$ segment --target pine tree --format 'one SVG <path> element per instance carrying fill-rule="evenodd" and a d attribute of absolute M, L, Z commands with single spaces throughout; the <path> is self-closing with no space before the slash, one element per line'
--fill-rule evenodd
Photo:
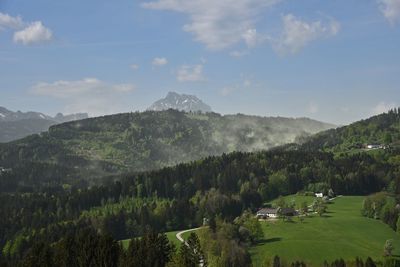
<path fill-rule="evenodd" d="M 281 264 L 279 256 L 276 255 L 273 260 L 273 267 L 281 267 Z"/>
<path fill-rule="evenodd" d="M 24 258 L 22 262 L 22 266 L 25 267 L 50 267 L 54 266 L 54 263 L 53 252 L 50 247 L 50 246 L 42 242 L 38 242 L 40 243 L 35 243 L 28 253 Z"/>
<path fill-rule="evenodd" d="M 373 260 L 369 257 L 368 257 L 365 263 L 365 267 L 376 267 L 376 265 Z"/>
<path fill-rule="evenodd" d="M 356 257 L 355 266 L 358 267 L 364 267 L 364 263 L 362 259 L 358 257 Z"/>
<path fill-rule="evenodd" d="M 396 225 L 397 233 L 399 233 L 400 235 L 400 216 L 399 214 L 398 219 Z"/>
<path fill-rule="evenodd" d="M 195 262 L 198 264 L 204 257 L 203 251 L 202 251 L 199 238 L 198 238 L 197 234 L 196 234 L 192 232 L 189 237 L 187 241 L 187 244 L 191 252 L 194 263 Z"/>
<path fill-rule="evenodd" d="M 193 257 L 192 252 L 188 246 L 184 243 L 182 243 L 178 254 L 178 264 L 179 266 L 192 267 L 196 267 L 198 263 L 195 260 Z"/>

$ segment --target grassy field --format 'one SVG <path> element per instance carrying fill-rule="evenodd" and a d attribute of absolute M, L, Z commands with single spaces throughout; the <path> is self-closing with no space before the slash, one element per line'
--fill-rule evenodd
<path fill-rule="evenodd" d="M 176 234 L 181 231 L 175 231 L 171 232 L 167 232 L 166 234 L 170 242 L 171 241 L 174 245 L 175 243 L 176 248 L 179 248 L 181 244 L 181 242 L 176 238 Z M 185 238 L 185 236 L 182 237 Z"/>
<path fill-rule="evenodd" d="M 122 245 L 124 249 L 127 249 L 129 245 L 130 239 L 125 239 L 127 240 L 121 240 L 119 241 Z"/>
<path fill-rule="evenodd" d="M 394 254 L 400 255 L 400 235 L 395 233 L 390 227 L 377 220 L 369 219 L 361 216 L 360 211 L 364 197 L 347 196 L 338 198 L 328 205 L 328 212 L 325 217 L 321 217 L 314 215 L 301 222 L 296 218 L 291 222 L 284 222 L 280 220 L 273 222 L 262 222 L 262 226 L 265 234 L 265 240 L 259 244 L 251 248 L 250 251 L 255 266 L 262 266 L 263 261 L 267 258 L 273 258 L 276 254 L 288 262 L 298 260 L 302 260 L 313 266 L 320 266 L 325 259 L 331 261 L 340 258 L 352 260 L 357 256 L 364 258 L 369 256 L 378 260 L 382 258 L 383 248 L 384 244 L 387 239 L 393 239 L 395 248 Z M 292 198 L 296 201 L 306 201 L 311 204 L 313 197 L 289 196 L 285 198 L 289 204 Z"/>

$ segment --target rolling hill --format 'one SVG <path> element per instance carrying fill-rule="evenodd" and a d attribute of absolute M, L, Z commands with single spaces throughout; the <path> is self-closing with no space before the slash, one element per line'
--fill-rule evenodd
<path fill-rule="evenodd" d="M 69 169 L 68 175 L 76 176 L 76 171 L 86 178 L 122 172 L 132 171 L 136 172 L 154 169 L 199 159 L 207 156 L 239 151 L 249 152 L 259 150 L 263 150 L 287 143 L 293 142 L 297 139 L 333 127 L 332 125 L 304 118 L 296 119 L 276 117 L 263 117 L 240 115 L 228 115 L 224 116 L 214 113 L 187 113 L 174 110 L 157 112 L 152 111 L 120 114 L 89 119 L 61 124 L 51 127 L 48 132 L 38 135 L 34 135 L 18 141 L 0 145 L 0 166 L 14 169 L 19 168 L 27 162 L 38 164 L 50 164 Z"/>
<path fill-rule="evenodd" d="M 400 108 L 366 119 L 356 122 L 347 126 L 331 129 L 306 138 L 302 140 L 303 144 L 301 148 L 309 150 L 322 150 L 336 152 L 344 152 L 366 148 L 366 145 L 370 144 L 385 145 L 391 147 L 398 147 L 400 144 Z"/>

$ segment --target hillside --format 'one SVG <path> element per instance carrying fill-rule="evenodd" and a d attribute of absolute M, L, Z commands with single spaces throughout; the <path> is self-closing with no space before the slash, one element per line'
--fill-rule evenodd
<path fill-rule="evenodd" d="M 303 143 L 302 148 L 310 150 L 319 150 L 319 149 L 336 152 L 345 152 L 357 150 L 365 148 L 369 144 L 373 144 L 391 147 L 398 147 L 400 144 L 400 108 L 364 120 L 342 127 L 335 129 L 331 129 L 317 134 L 311 137 L 306 138 L 302 140 Z"/>
<path fill-rule="evenodd" d="M 33 136 L 14 142 L 0 145 L 0 166 L 14 169 L 18 165 L 29 162 L 53 164 L 69 168 L 75 174 L 77 169 L 85 178 L 129 171 L 141 171 L 154 169 L 194 160 L 213 155 L 218 155 L 234 151 L 242 151 L 247 152 L 266 149 L 294 141 L 301 136 L 306 136 L 332 127 L 332 125 L 304 118 L 296 119 L 273 117 L 261 117 L 241 115 L 228 115 L 224 116 L 214 113 L 201 114 L 197 113 L 186 113 L 173 110 L 159 112 L 127 113 L 89 119 L 67 123 L 51 127 L 49 132 Z"/>
<path fill-rule="evenodd" d="M 273 150 L 249 153 L 237 152 L 209 157 L 157 170 L 116 175 L 101 185 L 87 186 L 83 183 L 77 188 L 73 183 L 79 176 L 86 179 L 94 173 L 117 171 L 126 167 L 98 159 L 87 160 L 76 152 L 76 147 L 103 142 L 106 146 L 132 132 L 145 135 L 146 131 L 153 133 L 143 144 L 150 144 L 170 128 L 169 136 L 176 136 L 174 125 L 189 127 L 193 130 L 197 122 L 203 127 L 200 133 L 204 133 L 205 122 L 214 122 L 214 131 L 231 120 L 237 122 L 250 117 L 241 115 L 231 116 L 189 114 L 175 111 L 125 114 L 86 120 L 52 127 L 48 133 L 1 146 L 3 162 L 14 160 L 18 164 L 11 172 L 7 170 L 0 174 L 0 231 L 0 248 L 7 259 L 19 260 L 36 244 L 54 244 L 78 235 L 80 240 L 92 240 L 81 235 L 83 229 L 90 229 L 95 233 L 109 233 L 116 241 L 143 236 L 148 228 L 161 232 L 189 229 L 202 225 L 204 218 L 215 219 L 218 229 L 228 229 L 226 238 L 219 233 L 203 240 L 222 247 L 216 250 L 205 247 L 214 259 L 229 255 L 220 251 L 236 250 L 235 258 L 251 260 L 246 243 L 249 237 L 245 229 L 241 229 L 236 219 L 250 209 L 253 213 L 265 203 L 282 195 L 294 194 L 300 191 L 315 192 L 324 192 L 330 189 L 341 195 L 366 195 L 386 189 L 393 196 L 380 215 L 383 223 L 398 218 L 400 210 L 396 208 L 399 202 L 400 184 L 400 163 L 397 150 L 386 150 L 376 157 L 366 153 L 345 154 L 342 158 L 323 151 L 283 150 Z M 287 225 L 277 224 L 273 232 L 269 226 L 265 229 L 267 239 L 275 242 L 258 243 L 267 246 L 252 257 L 255 263 L 269 256 L 268 252 L 281 248 L 287 249 L 283 255 L 290 259 L 299 258 L 290 249 L 294 248 L 293 237 L 304 238 L 301 234 L 303 229 L 319 238 L 342 238 L 338 244 L 349 249 L 345 251 L 339 247 L 324 250 L 324 257 L 332 260 L 335 252 L 348 259 L 352 256 L 375 256 L 383 250 L 383 238 L 394 236 L 398 225 L 385 226 L 379 221 L 360 217 L 361 204 L 352 204 L 349 213 L 345 205 L 335 209 L 328 206 L 327 218 L 307 218 L 303 224 L 297 223 Z M 348 230 L 362 222 L 368 221 L 364 228 L 348 234 L 358 246 L 362 240 L 372 243 L 371 248 L 353 248 L 343 235 L 342 225 Z M 330 242 L 315 243 L 311 242 L 298 242 L 301 248 L 322 246 L 329 247 Z M 316 262 L 322 260 L 313 256 L 309 261 Z M 336 229 L 338 234 L 330 233 L 328 229 Z M 308 251 L 299 250 L 306 258 Z M 325 229 L 330 222 L 337 224 Z M 251 266 L 247 263 L 234 266 Z M 356 205 L 360 211 L 355 215 Z M 365 228 L 375 234 L 366 233 Z M 207 142 L 202 138 L 197 138 L 202 142 Z M 229 137 L 232 133 L 224 132 Z M 396 237 L 395 246 L 399 245 Z M 375 251 L 380 245 L 380 252 Z"/>
<path fill-rule="evenodd" d="M 203 218 L 219 218 L 231 222 L 249 208 L 254 212 L 264 203 L 281 195 L 293 194 L 302 190 L 322 191 L 327 188 L 332 188 L 336 194 L 351 195 L 365 195 L 388 188 L 394 193 L 399 194 L 399 165 L 383 157 L 376 158 L 364 153 L 349 155 L 344 158 L 335 158 L 331 153 L 298 151 L 265 151 L 254 153 L 243 153 L 237 152 L 170 167 L 155 171 L 117 176 L 115 181 L 108 181 L 106 185 L 86 187 L 78 190 L 65 186 L 54 188 L 46 188 L 40 193 L 27 193 L 20 187 L 12 193 L 0 193 L 0 244 L 5 254 L 16 258 L 39 240 L 51 245 L 76 229 L 91 228 L 96 232 L 109 233 L 117 240 L 142 236 L 148 226 L 157 231 L 164 232 L 197 227 L 203 223 Z M 333 217 L 323 222 L 319 217 L 304 221 L 305 228 L 312 229 L 311 222 L 319 222 L 321 227 Z M 285 233 L 284 229 L 275 232 L 267 230 L 266 238 L 272 238 Z M 398 210 L 389 210 L 391 215 L 398 219 Z M 7 182 L 7 176 L 0 178 L 0 183 Z M 387 236 L 390 232 L 387 226 L 383 232 Z M 364 218 L 376 225 L 380 222 Z M 283 241 L 289 240 L 287 236 L 283 236 Z M 234 241 L 236 237 L 230 237 L 229 241 Z M 236 230 L 235 236 L 241 237 Z M 380 239 L 373 246 L 377 247 Z M 15 182 L 11 177 L 9 183 Z M 400 202 L 395 199 L 394 205 Z M 360 210 L 362 205 L 356 204 Z M 20 243 L 24 239 L 28 243 Z M 341 218 L 347 218 L 345 213 Z M 344 254 L 348 257 L 354 254 Z M 1 184 L 0 189 L 6 188 Z M 371 226 L 372 231 L 377 230 Z M 339 212 L 327 215 L 335 215 Z"/>

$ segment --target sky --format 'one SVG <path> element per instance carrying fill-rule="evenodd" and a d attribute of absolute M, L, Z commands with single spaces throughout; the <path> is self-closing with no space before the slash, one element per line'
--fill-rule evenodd
<path fill-rule="evenodd" d="M 93 116 L 123 112 L 142 111 L 171 91 L 195 95 L 211 106 L 213 111 L 224 114 L 240 113 L 267 116 L 306 117 L 342 125 L 380 113 L 400 105 L 400 0 L 218 0 L 121 0 L 117 1 L 95 0 L 0 0 L 0 105 L 12 110 L 36 111 L 48 114 L 86 112 Z"/>

